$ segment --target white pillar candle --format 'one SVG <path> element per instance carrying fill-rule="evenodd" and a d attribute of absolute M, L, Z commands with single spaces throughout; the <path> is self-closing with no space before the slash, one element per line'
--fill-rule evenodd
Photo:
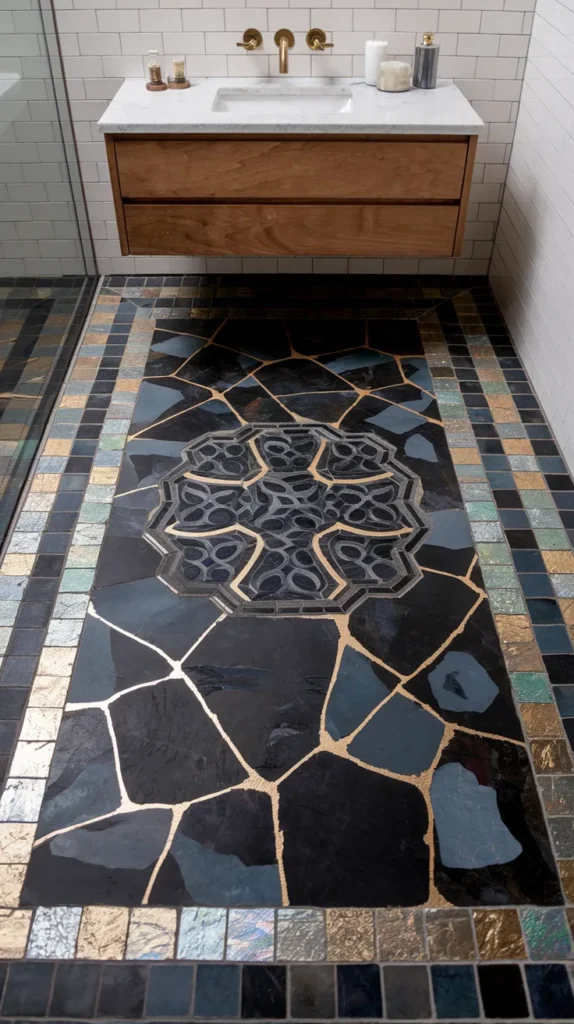
<path fill-rule="evenodd" d="M 365 84 L 377 87 L 379 79 L 379 72 L 381 63 L 386 60 L 388 46 L 388 42 L 377 40 L 368 40 L 365 44 Z"/>
<path fill-rule="evenodd" d="M 380 68 L 379 85 L 379 89 L 383 91 L 394 92 L 408 91 L 411 86 L 411 68 L 409 64 L 405 62 L 395 61 L 386 61 L 381 64 Z"/>

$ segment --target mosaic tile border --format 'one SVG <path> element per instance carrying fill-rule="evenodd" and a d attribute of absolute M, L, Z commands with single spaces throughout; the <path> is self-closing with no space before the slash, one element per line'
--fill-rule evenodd
<path fill-rule="evenodd" d="M 86 608 L 94 569 L 116 483 L 130 419 L 153 330 L 150 318 L 178 315 L 179 306 L 198 316 L 221 315 L 221 308 L 206 305 L 208 290 L 195 280 L 153 278 L 143 287 L 114 278 L 100 292 L 0 572 L 0 633 L 4 652 L 0 683 L 13 698 L 15 718 L 25 705 L 27 686 L 33 685 L 0 810 L 0 958 L 202 959 L 202 942 L 207 944 L 210 960 L 263 961 L 341 960 L 366 963 L 374 959 L 413 960 L 569 960 L 573 955 L 574 908 L 379 910 L 256 910 L 72 907 L 16 909 Z M 557 527 L 554 495 L 563 496 L 574 489 L 563 465 L 554 450 L 535 451 L 534 441 L 553 443 L 485 282 L 449 283 L 448 298 L 428 281 L 420 289 L 429 299 L 429 310 L 418 318 L 441 409 L 507 663 L 528 736 L 568 902 L 574 898 L 574 815 L 572 760 L 550 684 L 564 688 L 550 659 L 567 656 L 553 650 L 542 656 L 538 644 L 554 639 L 531 625 L 516 579 L 529 586 L 510 554 L 533 536 L 539 545 L 542 573 L 562 613 L 561 649 L 571 650 L 568 593 L 574 596 L 574 557 L 570 551 L 569 516 Z M 532 527 L 527 538 L 514 536 L 521 518 L 499 514 L 495 492 L 514 490 L 523 499 L 524 513 Z M 190 926 L 191 915 L 212 914 L 211 924 Z M 392 300 L 398 311 L 409 303 L 398 293 Z M 485 441 L 501 444 L 502 451 L 489 452 Z M 130 310 L 124 313 L 121 297 L 130 298 Z M 568 702 L 560 702 L 567 723 Z"/>
<path fill-rule="evenodd" d="M 92 962 L 58 963 L 47 961 L 15 963 L 8 970 L 0 965 L 1 1021 L 16 1017 L 85 1019 L 89 1017 L 196 1019 L 336 1020 L 340 1019 L 383 1020 L 472 1020 L 512 1017 L 524 1020 L 571 1020 L 574 1014 L 574 999 L 565 967 L 560 964 L 489 964 L 478 966 L 458 964 L 413 965 L 381 964 L 295 965 L 235 964 L 172 964 L 112 963 L 104 965 Z"/>

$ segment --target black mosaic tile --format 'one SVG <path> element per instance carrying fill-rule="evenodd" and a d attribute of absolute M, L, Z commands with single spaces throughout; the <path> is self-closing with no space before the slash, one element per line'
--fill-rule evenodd
<path fill-rule="evenodd" d="M 485 1017 L 489 1019 L 496 1018 L 522 1019 L 528 1017 L 529 1013 L 520 966 L 515 964 L 496 965 L 480 964 L 478 968 L 479 983 Z"/>
<path fill-rule="evenodd" d="M 144 965 L 130 964 L 105 964 L 102 969 L 101 983 L 96 1013 L 99 1017 L 113 1017 L 117 1019 L 136 1019 L 141 1017 L 143 1012 L 147 970 Z"/>
<path fill-rule="evenodd" d="M 383 968 L 385 1011 L 387 1019 L 404 1021 L 417 1020 L 430 1018 L 432 1014 L 429 982 L 429 978 L 426 967 L 422 966 L 385 965 Z"/>
<path fill-rule="evenodd" d="M 330 965 L 293 965 L 290 969 L 290 1016 L 299 1020 L 330 1019 L 336 1017 L 335 998 L 335 968 Z"/>
<path fill-rule="evenodd" d="M 261 965 L 247 964 L 243 966 L 241 989 L 241 1018 L 283 1019 L 286 1015 L 286 968 L 278 965 Z"/>
<path fill-rule="evenodd" d="M 10 966 L 2 1000 L 1 1011 L 4 1016 L 31 1017 L 41 1017 L 46 1015 L 51 991 L 54 968 L 53 963 L 29 962 L 31 963 L 14 963 Z"/>
<path fill-rule="evenodd" d="M 479 1017 L 480 1013 L 474 970 L 471 965 L 448 965 L 436 964 L 431 967 L 431 977 L 436 1011 L 436 1015 L 439 1020 L 472 1019 Z"/>
<path fill-rule="evenodd" d="M 76 1017 L 85 1018 L 94 1016 L 100 978 L 101 968 L 99 964 L 70 963 L 59 963 L 56 968 L 55 979 L 49 1007 L 49 1014 L 55 1017 Z"/>
<path fill-rule="evenodd" d="M 338 1016 L 345 1018 L 375 1019 L 382 1017 L 382 1004 L 380 970 L 377 964 L 357 964 L 355 965 L 342 965 L 337 967 L 337 986 Z"/>
<path fill-rule="evenodd" d="M 566 967 L 561 964 L 527 964 L 525 968 L 534 1019 L 572 1020 L 574 1016 L 574 998 Z"/>

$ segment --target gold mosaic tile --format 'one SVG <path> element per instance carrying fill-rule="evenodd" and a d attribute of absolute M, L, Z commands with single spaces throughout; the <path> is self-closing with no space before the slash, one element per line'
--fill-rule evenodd
<path fill-rule="evenodd" d="M 34 493 L 48 493 L 57 491 L 61 478 L 61 474 L 47 474 L 39 473 L 34 476 L 30 490 Z"/>
<path fill-rule="evenodd" d="M 515 909 L 502 909 L 490 910 L 473 910 L 474 922 L 478 947 L 479 958 L 488 960 L 495 959 L 526 959 L 526 951 L 518 914 Z"/>
<path fill-rule="evenodd" d="M 119 474 L 119 468 L 115 467 L 94 467 L 90 473 L 89 482 L 91 484 L 106 485 L 114 485 L 117 481 Z"/>
<path fill-rule="evenodd" d="M 487 395 L 487 401 L 491 409 L 509 409 L 515 412 L 515 404 L 512 395 L 504 394 L 500 395 Z"/>
<path fill-rule="evenodd" d="M 27 864 L 33 844 L 36 828 L 36 824 L 10 822 L 12 823 L 0 823 L 0 864 Z"/>
<path fill-rule="evenodd" d="M 574 903 L 574 862 L 573 858 L 568 860 L 558 860 L 558 867 L 564 893 L 567 899 L 572 903 Z"/>
<path fill-rule="evenodd" d="M 507 454 L 534 454 L 531 441 L 525 438 L 508 438 L 502 440 L 503 451 Z"/>
<path fill-rule="evenodd" d="M 531 739 L 530 748 L 535 771 L 537 774 L 566 773 L 572 773 L 574 767 L 567 742 L 562 739 L 551 739 L 547 740 Z"/>
<path fill-rule="evenodd" d="M 539 738 L 554 737 L 563 738 L 562 724 L 555 704 L 531 703 L 521 703 L 520 710 L 525 728 L 529 736 Z"/>
<path fill-rule="evenodd" d="M 45 444 L 43 450 L 43 454 L 47 456 L 69 456 L 74 441 L 66 439 L 48 439 Z"/>
<path fill-rule="evenodd" d="M 80 409 L 85 407 L 87 402 L 87 395 L 63 395 L 60 401 L 59 408 L 76 409 Z"/>
<path fill-rule="evenodd" d="M 32 917 L 32 911 L 25 909 L 10 910 L 6 909 L 0 909 L 0 959 L 9 960 L 22 958 L 25 954 Z"/>
<path fill-rule="evenodd" d="M 69 678 L 65 676 L 47 675 L 37 675 L 34 681 L 30 697 L 29 707 L 44 707 L 59 708 L 63 707 L 65 703 L 70 682 Z"/>
<path fill-rule="evenodd" d="M 516 471 L 512 474 L 516 487 L 520 490 L 546 489 L 546 482 L 542 473 L 538 472 Z"/>
<path fill-rule="evenodd" d="M 426 911 L 426 927 L 429 955 L 431 960 L 471 960 L 475 958 L 476 953 L 471 921 L 469 911 L 461 909 L 436 909 Z"/>
<path fill-rule="evenodd" d="M 126 959 L 151 959 L 156 960 L 172 958 L 174 954 L 175 936 L 177 921 L 177 913 L 175 909 L 142 907 L 132 910 L 129 925 L 126 953 Z"/>
<path fill-rule="evenodd" d="M 570 627 L 574 626 L 574 599 L 559 599 L 559 604 L 565 624 Z"/>
<path fill-rule="evenodd" d="M 27 865 L 20 863 L 14 864 L 0 864 L 0 907 L 18 907 L 20 900 L 20 895 L 26 871 Z"/>
<path fill-rule="evenodd" d="M 95 379 L 96 368 L 86 368 L 75 366 L 70 376 L 70 380 L 75 381 L 91 381 Z"/>
<path fill-rule="evenodd" d="M 127 936 L 129 920 L 129 909 L 121 907 L 90 906 L 84 907 L 79 930 L 77 949 L 77 957 L 81 959 L 100 960 L 118 960 L 123 958 Z"/>
<path fill-rule="evenodd" d="M 376 956 L 379 961 L 387 961 L 402 960 L 411 961 L 424 960 L 426 956 L 426 946 L 422 911 L 409 908 L 395 908 L 391 909 L 378 909 L 375 913 L 376 937 Z"/>
<path fill-rule="evenodd" d="M 375 959 L 374 942 L 373 917 L 372 911 L 361 909 L 349 909 L 335 908 L 327 910 L 327 937 L 328 959 L 332 961 L 371 962 Z"/>
<path fill-rule="evenodd" d="M 32 571 L 36 556 L 33 554 L 8 554 L 4 556 L 0 570 L 0 574 L 10 576 L 24 576 L 29 575 Z"/>
<path fill-rule="evenodd" d="M 525 615 L 495 615 L 496 627 L 501 641 L 511 643 L 521 643 L 530 642 L 534 640 L 529 621 Z"/>
<path fill-rule="evenodd" d="M 519 416 L 515 408 L 510 408 L 500 407 L 498 408 L 492 408 L 492 414 L 494 423 L 510 423 L 519 422 Z M 499 397 L 497 396 L 486 396 L 489 397 Z"/>
<path fill-rule="evenodd" d="M 138 391 L 140 384 L 140 380 L 136 379 L 125 379 L 118 384 L 114 390 L 114 394 L 123 391 L 132 393 Z"/>
<path fill-rule="evenodd" d="M 473 465 L 481 465 L 481 460 L 480 453 L 477 448 L 454 448 L 449 451 L 454 464 Z"/>
<path fill-rule="evenodd" d="M 548 573 L 567 574 L 574 573 L 574 554 L 570 551 L 557 551 L 550 550 L 541 552 Z"/>
<path fill-rule="evenodd" d="M 493 381 L 504 381 L 504 374 L 500 369 L 488 368 L 483 368 L 479 366 L 478 369 L 478 375 L 480 380 L 492 382 Z"/>
<path fill-rule="evenodd" d="M 530 671 L 545 671 L 545 669 L 539 649 L 534 641 L 530 643 L 518 643 L 516 644 L 502 643 L 502 648 L 507 669 L 509 672 Z"/>

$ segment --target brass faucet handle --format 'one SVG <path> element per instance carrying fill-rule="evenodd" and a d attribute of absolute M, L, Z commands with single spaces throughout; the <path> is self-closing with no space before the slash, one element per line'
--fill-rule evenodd
<path fill-rule="evenodd" d="M 309 48 L 316 51 L 322 51 L 329 48 L 333 48 L 334 44 L 326 41 L 326 34 L 324 30 L 317 28 L 311 28 L 306 35 L 306 41 Z"/>
<path fill-rule="evenodd" d="M 235 46 L 243 48 L 248 51 L 252 51 L 262 46 L 263 42 L 263 38 L 261 32 L 254 28 L 247 28 L 244 33 L 242 42 L 237 42 Z"/>

